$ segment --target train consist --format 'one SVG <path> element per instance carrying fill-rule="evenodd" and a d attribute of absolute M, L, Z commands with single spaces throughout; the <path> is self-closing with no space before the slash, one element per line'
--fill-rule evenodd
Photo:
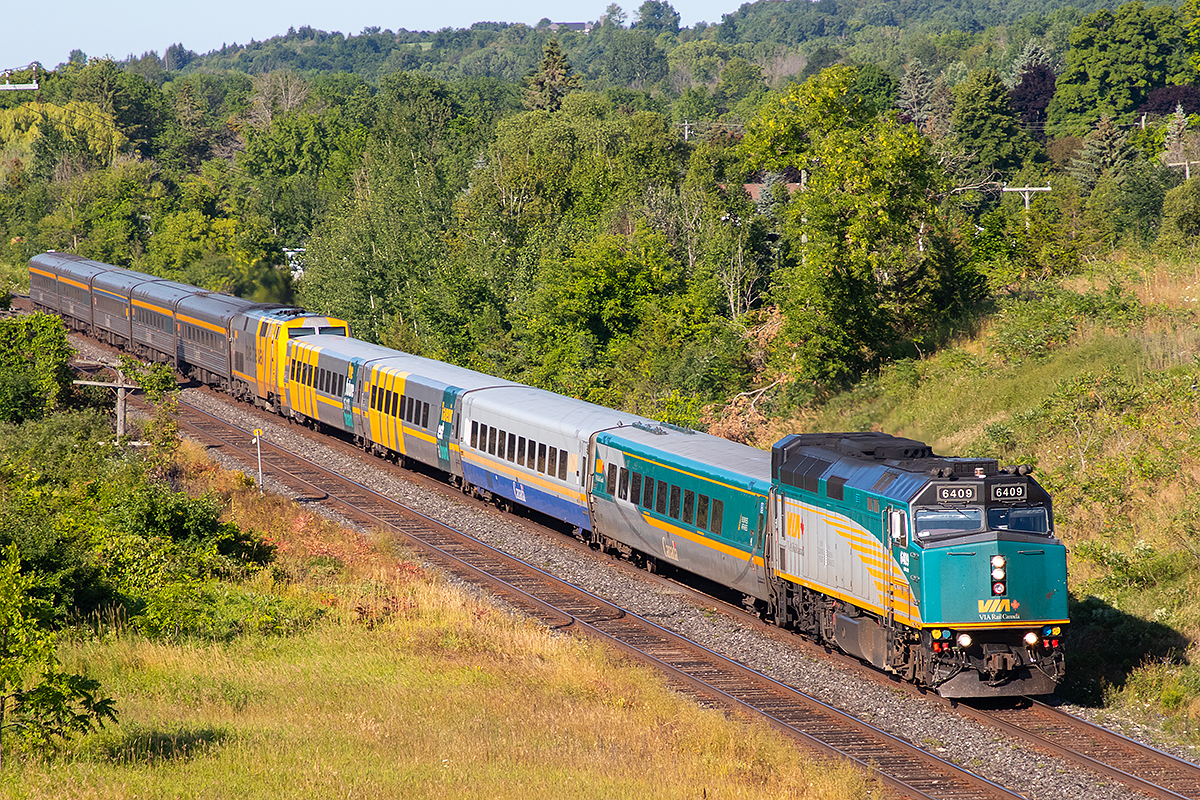
<path fill-rule="evenodd" d="M 1065 547 L 1054 535 L 1051 499 L 1024 467 L 1001 469 L 995 460 L 939 457 L 921 442 L 877 433 L 802 434 L 784 437 L 769 452 L 350 338 L 345 322 L 295 308 L 258 304 L 66 254 L 45 253 L 30 261 L 31 298 L 37 307 L 59 314 L 73 328 L 150 359 L 171 363 L 183 374 L 302 423 L 343 434 L 376 455 L 425 464 L 443 472 L 454 486 L 505 507 L 524 506 L 562 521 L 595 547 L 656 567 L 667 564 L 727 586 L 765 617 L 951 698 L 1049 694 L 1064 674 L 1062 627 L 1068 622 Z"/>

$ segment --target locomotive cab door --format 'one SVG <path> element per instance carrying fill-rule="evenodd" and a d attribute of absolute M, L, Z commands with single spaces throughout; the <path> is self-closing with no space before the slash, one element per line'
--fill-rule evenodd
<path fill-rule="evenodd" d="M 907 620 L 911 620 L 911 610 L 907 588 L 908 579 L 905 574 L 909 561 L 909 534 L 907 509 L 887 507 L 884 512 L 885 550 L 890 556 L 886 558 L 887 574 L 885 597 L 885 604 L 889 626 L 898 614 Z"/>

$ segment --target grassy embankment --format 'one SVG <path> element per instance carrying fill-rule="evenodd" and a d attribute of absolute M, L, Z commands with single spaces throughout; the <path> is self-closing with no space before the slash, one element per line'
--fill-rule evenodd
<path fill-rule="evenodd" d="M 1072 611 L 1068 680 L 1062 692 L 1073 700 L 1167 718 L 1168 728 L 1192 740 L 1200 739 L 1200 456 L 1200 264 L 1169 262 L 1138 255 L 1097 263 L 1090 275 L 1002 302 L 994 315 L 982 320 L 978 334 L 928 359 L 895 364 L 804 418 L 790 421 L 790 430 L 881 430 L 927 441 L 943 454 L 995 456 L 1003 463 L 1030 463 L 1055 498 L 1058 532 L 1068 545 Z M 762 434 L 763 442 L 781 433 L 776 424 Z"/>
<path fill-rule="evenodd" d="M 91 674 L 118 701 L 120 724 L 79 740 L 53 761 L 7 765 L 0 782 L 4 796 L 28 798 L 223 797 L 711 797 L 857 798 L 867 796 L 863 776 L 811 761 L 764 730 L 705 711 L 665 690 L 657 676 L 619 661 L 602 648 L 513 619 L 449 586 L 397 555 L 387 539 L 374 543 L 330 524 L 282 499 L 260 497 L 245 477 L 217 470 L 196 449 L 184 446 L 184 482 L 192 492 L 212 491 L 228 501 L 230 519 L 264 533 L 279 546 L 276 564 L 252 578 L 253 589 L 322 603 L 324 618 L 305 632 L 285 637 L 245 636 L 230 643 L 154 642 L 110 623 L 102 635 L 65 642 L 60 649 L 66 668 Z"/>

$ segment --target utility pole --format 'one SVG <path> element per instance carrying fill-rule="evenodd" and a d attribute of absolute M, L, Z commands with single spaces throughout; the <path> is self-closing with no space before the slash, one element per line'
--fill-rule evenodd
<path fill-rule="evenodd" d="M 1188 160 L 1181 162 L 1173 162 L 1167 163 L 1167 167 L 1179 167 L 1181 166 L 1185 168 L 1185 180 L 1190 180 L 1190 163 L 1196 163 L 1200 164 L 1200 161 Z"/>
<path fill-rule="evenodd" d="M 76 385 L 88 385 L 99 386 L 116 389 L 117 394 L 116 409 L 116 431 L 118 440 L 125 436 L 126 428 L 126 391 L 140 388 L 137 384 L 127 383 L 123 371 L 120 366 L 103 362 L 94 361 L 77 361 L 76 364 L 83 366 L 103 366 L 114 370 L 117 375 L 117 383 L 96 381 L 76 380 L 72 383 Z"/>
<path fill-rule="evenodd" d="M 36 81 L 36 63 L 28 65 L 35 69 L 34 83 L 16 84 L 9 83 L 9 76 L 13 71 L 22 71 L 17 69 L 3 71 L 4 83 L 0 85 L 0 91 L 35 91 L 39 89 L 39 85 Z"/>
<path fill-rule="evenodd" d="M 1048 185 L 1044 187 L 1007 187 L 1001 188 L 1003 192 L 1020 192 L 1024 200 L 1025 220 L 1025 225 L 1027 232 L 1030 226 L 1029 219 L 1029 212 L 1032 192 L 1046 192 L 1051 191 L 1051 186 Z"/>

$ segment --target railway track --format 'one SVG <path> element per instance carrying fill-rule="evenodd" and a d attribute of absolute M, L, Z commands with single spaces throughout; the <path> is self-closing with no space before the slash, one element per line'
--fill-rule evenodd
<path fill-rule="evenodd" d="M 873 743 L 855 744 L 838 731 L 837 710 L 817 705 L 786 713 L 782 709 L 802 706 L 786 693 L 793 691 L 739 665 L 723 678 L 708 658 L 728 661 L 578 589 L 558 596 L 540 580 L 529 576 L 540 571 L 504 556 L 475 540 L 447 529 L 435 534 L 439 524 L 404 509 L 349 480 L 312 465 L 288 467 L 288 457 L 272 445 L 264 450 L 264 469 L 274 477 L 367 526 L 388 526 L 435 550 L 424 550 L 427 559 L 554 627 L 573 628 L 605 640 L 624 651 L 663 670 L 675 687 L 707 704 L 758 715 L 784 733 L 821 752 L 872 765 L 881 781 L 905 797 L 1019 797 L 991 784 L 958 786 L 922 764 L 919 758 L 935 756 L 914 747 L 920 757 L 878 752 Z M 1064 769 L 1086 769 L 1148 797 L 1200 799 L 1200 767 L 1035 701 L 1005 709 L 979 708 L 926 695 L 956 709 L 959 714 L 995 729 L 1066 762 Z M 245 447 L 250 435 L 231 425 L 185 422 L 195 432 L 252 464 L 253 453 Z M 863 678 L 896 686 L 888 677 L 859 665 Z M 403 471 L 406 476 L 445 492 L 448 488 L 423 475 Z M 835 653 L 833 657 L 844 665 L 858 661 Z M 747 615 L 731 603 L 727 608 L 745 621 Z M 202 419 L 208 414 L 185 406 L 185 411 Z M 677 584 L 639 571 L 644 578 Z M 916 695 L 917 689 L 900 683 L 899 688 Z M 347 451 L 360 452 L 346 443 L 337 443 Z M 706 652 L 706 658 L 699 658 L 691 648 Z M 827 651 L 805 642 L 806 649 Z M 760 628 L 778 633 L 771 626 L 759 624 Z M 330 480 L 343 487 L 332 491 Z M 497 579 L 512 588 L 498 587 Z M 701 594 L 683 585 L 691 595 Z"/>
<path fill-rule="evenodd" d="M 960 705 L 959 709 L 964 715 L 1022 738 L 1040 749 L 1082 765 L 1091 770 L 1151 797 L 1175 800 L 1182 798 L 1200 799 L 1200 767 L 1036 700 L 1027 699 L 1018 707 L 997 709 Z"/>
<path fill-rule="evenodd" d="M 1021 797 L 1008 790 L 796 690 L 748 668 L 397 503 L 356 482 L 307 461 L 274 444 L 264 443 L 261 451 L 264 474 L 360 525 L 397 531 L 427 560 L 552 627 L 595 637 L 664 672 L 671 686 L 710 706 L 763 720 L 780 732 L 825 757 L 847 760 L 864 768 L 893 793 L 902 797 L 966 800 Z M 187 433 L 251 464 L 257 456 L 251 444 L 251 434 L 203 411 L 181 404 L 179 423 Z"/>

